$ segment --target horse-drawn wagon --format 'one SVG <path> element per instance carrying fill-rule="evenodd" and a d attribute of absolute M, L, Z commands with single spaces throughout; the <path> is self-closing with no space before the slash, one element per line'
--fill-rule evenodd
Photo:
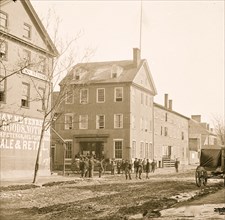
<path fill-rule="evenodd" d="M 224 179 L 224 187 L 225 185 L 225 147 L 212 145 L 208 145 L 210 146 L 205 146 L 203 147 L 205 148 L 201 149 L 200 160 L 200 164 L 196 169 L 195 175 L 196 185 L 199 187 L 203 185 L 205 186 L 207 183 L 208 179 Z"/>

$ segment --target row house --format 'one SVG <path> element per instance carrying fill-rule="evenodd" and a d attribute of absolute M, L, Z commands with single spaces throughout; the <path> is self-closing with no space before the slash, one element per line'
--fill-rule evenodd
<path fill-rule="evenodd" d="M 65 87 L 69 88 L 67 96 L 63 102 L 58 113 L 59 117 L 55 122 L 54 128 L 56 132 L 52 132 L 52 145 L 51 147 L 53 164 L 55 169 L 59 169 L 63 164 L 63 151 L 62 142 L 59 137 L 62 137 L 66 144 L 65 160 L 69 162 L 73 159 L 76 154 L 88 155 L 93 154 L 98 158 L 102 157 L 119 160 L 121 159 L 148 158 L 153 158 L 153 99 L 156 94 L 156 89 L 146 60 L 140 58 L 140 50 L 134 47 L 133 52 L 133 60 L 105 62 L 101 62 L 82 64 L 77 64 L 60 83 L 60 92 L 55 94 L 56 98 Z"/>
<path fill-rule="evenodd" d="M 201 149 L 205 147 L 206 146 L 211 146 L 211 148 L 214 148 L 217 144 L 217 136 L 207 123 L 201 121 L 201 115 L 192 115 L 190 120 L 189 121 L 189 147 L 190 153 L 189 158 L 190 164 L 195 164 L 199 163 L 199 160 Z"/>
<path fill-rule="evenodd" d="M 37 156 L 37 150 L 40 137 L 40 132 L 43 120 L 43 116 L 42 112 L 44 107 L 43 100 L 46 98 L 45 93 L 51 89 L 48 79 L 48 75 L 51 70 L 54 58 L 58 53 L 55 47 L 32 6 L 30 1 L 17 1 L 1 0 L 0 3 L 0 156 L 1 178 L 19 177 L 22 176 L 32 177 L 35 165 L 35 161 Z M 45 131 L 40 160 L 40 175 L 48 175 L 50 172 L 49 160 L 50 161 L 49 151 L 50 147 L 50 131 Z"/>
<path fill-rule="evenodd" d="M 157 162 L 159 167 L 165 167 L 174 166 L 175 160 L 179 160 L 181 165 L 188 165 L 189 150 L 188 145 L 189 139 L 188 132 L 189 118 L 177 112 L 172 109 L 172 100 L 168 100 L 168 94 L 165 94 L 164 101 L 164 105 L 159 105 L 161 104 L 154 103 L 154 158 Z"/>

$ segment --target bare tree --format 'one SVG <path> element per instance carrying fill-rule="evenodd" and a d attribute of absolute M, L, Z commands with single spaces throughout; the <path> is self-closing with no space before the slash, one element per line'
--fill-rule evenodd
<path fill-rule="evenodd" d="M 214 116 L 213 119 L 213 123 L 214 129 L 220 144 L 223 145 L 225 145 L 225 130 L 224 119 L 222 117 L 218 116 Z"/>
<path fill-rule="evenodd" d="M 28 76 L 36 93 L 36 97 L 31 97 L 29 102 L 37 102 L 42 103 L 41 108 L 36 110 L 42 115 L 42 120 L 36 158 L 34 171 L 33 182 L 34 184 L 36 182 L 39 166 L 40 155 L 43 143 L 45 132 L 51 128 L 52 124 L 56 119 L 56 114 L 62 102 L 69 97 L 73 95 L 74 90 L 72 85 L 70 85 L 71 79 L 72 76 L 66 78 L 60 87 L 60 90 L 57 97 L 52 105 L 52 98 L 53 92 L 57 86 L 60 80 L 69 72 L 70 72 L 77 61 L 76 59 L 77 55 L 73 48 L 78 44 L 78 40 L 81 36 L 81 33 L 79 33 L 72 39 L 66 42 L 64 42 L 58 38 L 60 19 L 58 18 L 52 18 L 52 12 L 50 11 L 45 24 L 46 29 L 48 30 L 51 24 L 53 28 L 53 37 L 52 37 L 54 45 L 56 45 L 59 53 L 59 56 L 55 58 L 53 63 L 47 63 L 50 62 L 49 55 L 44 56 L 43 60 L 35 60 L 33 61 L 21 59 L 19 61 L 16 65 L 16 69 L 10 69 L 5 65 L 4 61 L 0 59 L 1 68 L 4 69 L 4 75 L 0 79 L 0 83 L 2 84 L 9 78 L 16 74 L 22 75 L 23 71 L 28 68 L 32 68 L 34 71 L 38 71 L 41 66 L 45 68 L 45 78 L 41 92 L 35 80 L 32 76 Z M 79 62 L 87 62 L 93 53 L 93 50 L 88 48 L 85 52 L 82 58 Z M 10 123 L 15 123 L 9 119 L 8 121 L 0 122 L 2 126 L 9 126 Z M 52 20 L 55 20 L 55 25 L 52 25 Z M 26 118 L 25 114 L 22 118 Z"/>

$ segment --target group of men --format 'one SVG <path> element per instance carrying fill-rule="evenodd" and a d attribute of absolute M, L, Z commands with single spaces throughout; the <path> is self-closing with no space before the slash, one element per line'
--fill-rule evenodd
<path fill-rule="evenodd" d="M 149 159 L 139 159 L 135 158 L 135 160 L 132 164 L 132 161 L 127 160 L 117 161 L 111 161 L 111 174 L 115 174 L 115 169 L 117 169 L 117 172 L 118 174 L 123 173 L 121 174 L 125 173 L 126 180 L 127 179 L 132 179 L 131 177 L 132 169 L 133 167 L 134 172 L 136 175 L 136 180 L 137 178 L 141 179 L 142 177 L 142 173 L 146 173 L 146 177 L 148 180 L 149 176 L 149 172 L 153 172 L 154 174 L 156 166 L 156 162 L 153 160 L 151 163 Z"/>
<path fill-rule="evenodd" d="M 150 178 L 149 177 L 149 173 L 152 172 L 154 173 L 156 166 L 156 164 L 154 160 L 152 162 L 148 159 L 139 159 L 135 158 L 134 162 L 132 164 L 132 160 L 125 160 L 123 159 L 120 161 L 111 160 L 110 165 L 111 173 L 113 176 L 117 170 L 118 175 L 119 174 L 125 174 L 126 179 L 132 179 L 131 176 L 133 170 L 134 172 L 137 180 L 142 178 L 142 173 L 146 173 L 146 179 Z M 101 177 L 103 172 L 106 168 L 104 159 L 100 160 L 98 160 L 93 157 L 82 157 L 82 155 L 79 159 L 79 168 L 81 175 L 82 178 L 86 177 L 93 178 L 94 168 L 96 166 L 99 173 L 99 177 Z"/>

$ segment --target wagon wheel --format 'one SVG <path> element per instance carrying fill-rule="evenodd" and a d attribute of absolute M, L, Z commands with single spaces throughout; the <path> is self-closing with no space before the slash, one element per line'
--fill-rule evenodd
<path fill-rule="evenodd" d="M 205 186 L 207 185 L 207 171 L 203 171 L 202 178 L 204 187 Z"/>
<path fill-rule="evenodd" d="M 202 183 L 201 178 L 201 173 L 198 169 L 197 167 L 195 174 L 196 185 L 199 187 L 201 186 L 201 181 Z"/>

